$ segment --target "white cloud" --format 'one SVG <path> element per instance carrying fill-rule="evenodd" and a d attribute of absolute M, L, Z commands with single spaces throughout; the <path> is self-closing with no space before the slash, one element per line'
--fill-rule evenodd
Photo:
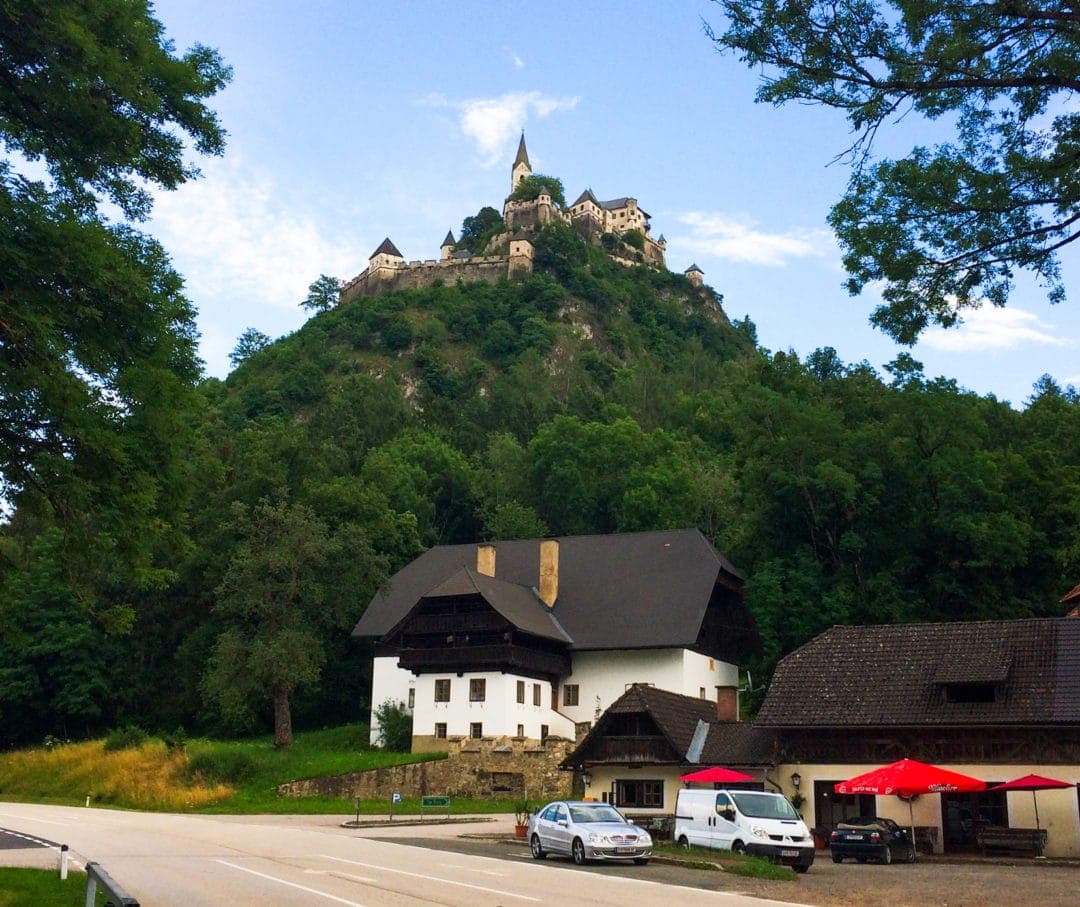
<path fill-rule="evenodd" d="M 516 69 L 524 69 L 525 64 L 520 56 L 510 48 L 504 48 L 512 61 Z"/>
<path fill-rule="evenodd" d="M 763 231 L 751 222 L 740 220 L 725 214 L 706 212 L 688 212 L 678 217 L 679 221 L 691 228 L 692 234 L 669 241 L 669 247 L 676 246 L 697 255 L 783 268 L 791 258 L 824 257 L 835 251 L 835 245 L 832 234 L 827 230 L 819 228 L 802 229 L 773 233 Z"/>
<path fill-rule="evenodd" d="M 1073 341 L 1053 334 L 1054 327 L 1043 322 L 1034 313 L 1015 307 L 1000 308 L 987 303 L 978 309 L 968 311 L 957 326 L 946 329 L 938 327 L 927 329 L 920 338 L 920 344 L 932 349 L 953 352 L 973 352 L 987 350 L 1009 349 L 1032 344 L 1063 346 L 1071 345 Z"/>
<path fill-rule="evenodd" d="M 497 97 L 468 99 L 461 101 L 451 101 L 437 93 L 431 93 L 419 102 L 426 106 L 448 107 L 457 110 L 461 130 L 474 140 L 484 160 L 484 166 L 494 166 L 504 162 L 506 149 L 524 128 L 530 115 L 543 119 L 556 111 L 575 109 L 579 99 L 575 97 L 557 98 L 545 95 L 538 91 L 506 93 Z"/>
<path fill-rule="evenodd" d="M 271 307 L 295 310 L 311 282 L 322 272 L 347 278 L 366 257 L 362 252 L 324 234 L 309 212 L 290 208 L 269 177 L 246 166 L 240 154 L 232 153 L 228 161 L 214 161 L 203 165 L 204 178 L 185 185 L 179 192 L 157 192 L 151 231 L 168 249 L 178 269 L 185 275 L 188 295 L 203 309 L 203 300 L 212 299 L 259 307 Z"/>

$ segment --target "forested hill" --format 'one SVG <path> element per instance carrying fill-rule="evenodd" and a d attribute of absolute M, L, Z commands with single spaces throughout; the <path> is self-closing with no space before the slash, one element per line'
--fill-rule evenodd
<path fill-rule="evenodd" d="M 429 545 L 450 542 L 696 526 L 748 576 L 747 595 L 766 647 L 749 666 L 766 679 L 777 658 L 832 624 L 1056 615 L 1060 596 L 1080 580 L 1080 399 L 1044 380 L 1022 412 L 922 375 L 917 364 L 903 357 L 883 376 L 864 364 L 844 365 L 830 349 L 799 358 L 758 349 L 750 322 L 729 322 L 714 294 L 668 272 L 621 267 L 565 230 L 548 227 L 536 238 L 536 273 L 521 283 L 448 285 L 360 300 L 319 313 L 297 332 L 249 355 L 225 381 L 206 380 L 188 464 L 190 497 L 162 517 L 181 528 L 184 541 L 159 554 L 172 582 L 153 588 L 107 590 L 131 607 L 133 627 L 109 627 L 66 593 L 37 516 L 13 520 L 5 534 L 6 612 L 29 641 L 58 626 L 79 645 L 26 645 L 0 670 L 0 707 L 8 741 L 39 739 L 45 732 L 80 734 L 132 720 L 151 728 L 235 730 L 270 724 L 269 693 L 287 687 L 298 724 L 332 724 L 364 717 L 368 693 L 367 655 L 348 633 L 380 581 Z M 282 610 L 268 576 L 288 576 Z"/>

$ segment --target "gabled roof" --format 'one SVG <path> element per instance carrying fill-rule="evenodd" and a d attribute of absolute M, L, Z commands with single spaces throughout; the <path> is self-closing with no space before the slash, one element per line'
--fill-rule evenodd
<path fill-rule="evenodd" d="M 571 205 L 571 208 L 587 200 L 590 200 L 599 207 L 600 204 L 590 188 L 586 188 L 581 194 Z"/>
<path fill-rule="evenodd" d="M 701 268 L 694 263 L 689 267 L 685 270 L 684 275 L 695 271 L 703 274 L 704 273 Z"/>
<path fill-rule="evenodd" d="M 423 595 L 420 601 L 436 598 L 478 595 L 514 626 L 533 635 L 565 642 L 572 641 L 534 590 L 483 575 L 468 567 L 462 567 L 448 578 L 439 583 Z"/>
<path fill-rule="evenodd" d="M 391 241 L 388 236 L 373 253 L 369 256 L 369 260 L 380 254 L 387 254 L 398 257 L 404 258 L 402 254 Z"/>
<path fill-rule="evenodd" d="M 448 230 L 448 232 L 441 245 L 443 247 L 450 245 L 455 245 L 456 241 L 453 235 L 452 230 Z"/>
<path fill-rule="evenodd" d="M 524 163 L 527 168 L 531 171 L 531 165 L 528 158 L 524 137 L 524 133 L 522 132 L 518 147 L 517 154 L 513 163 L 513 167 L 516 168 L 518 164 Z"/>
<path fill-rule="evenodd" d="M 1064 604 L 1075 603 L 1073 602 L 1080 604 L 1080 584 L 1078 584 L 1060 600 Z"/>
<path fill-rule="evenodd" d="M 732 637 L 749 628 L 756 637 L 752 618 L 736 592 L 727 592 L 723 602 L 709 610 L 716 589 L 733 590 L 741 586 L 742 575 L 695 529 L 606 535 L 559 537 L 558 595 L 551 612 L 572 641 L 571 650 L 692 647 L 698 640 L 708 609 L 722 632 L 730 624 Z M 402 569 L 374 597 L 352 633 L 357 636 L 381 637 L 399 622 L 420 598 L 463 567 L 476 567 L 476 544 L 433 547 Z M 496 579 L 531 590 L 539 583 L 539 540 L 496 541 Z"/>
<path fill-rule="evenodd" d="M 759 726 L 781 728 L 814 727 L 1059 725 L 1080 723 L 1080 619 L 1057 618 L 996 621 L 834 627 L 785 657 L 779 664 L 756 722 Z M 995 687 L 994 702 L 951 702 L 946 689 L 953 684 L 988 685 Z"/>
<path fill-rule="evenodd" d="M 690 764 L 721 764 L 745 766 L 769 764 L 773 748 L 773 734 L 747 723 L 717 721 L 716 703 L 644 685 L 634 685 L 609 707 L 582 741 L 562 763 L 563 767 L 573 767 L 588 761 L 588 755 L 596 741 L 605 735 L 605 719 L 608 715 L 645 713 L 651 717 L 675 754 L 675 761 Z M 707 735 L 699 755 L 690 751 L 703 729 Z"/>

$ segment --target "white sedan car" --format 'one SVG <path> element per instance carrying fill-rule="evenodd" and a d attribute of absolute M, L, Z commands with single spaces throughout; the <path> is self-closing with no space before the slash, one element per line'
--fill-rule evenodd
<path fill-rule="evenodd" d="M 652 851 L 652 839 L 646 830 L 629 822 L 617 809 L 607 803 L 570 801 L 556 801 L 539 810 L 531 816 L 528 828 L 528 835 L 532 857 L 543 860 L 549 853 L 570 856 L 578 866 L 592 860 L 631 860 L 640 865 L 647 863 Z"/>

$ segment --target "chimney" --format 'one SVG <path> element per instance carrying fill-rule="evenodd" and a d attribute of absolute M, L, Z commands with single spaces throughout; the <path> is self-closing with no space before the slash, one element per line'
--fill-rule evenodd
<path fill-rule="evenodd" d="M 717 720 L 723 722 L 735 722 L 739 721 L 738 688 L 734 686 L 717 686 Z"/>
<path fill-rule="evenodd" d="M 552 607 L 558 596 L 559 574 L 559 545 L 557 540 L 549 539 L 540 541 L 539 560 L 539 594 L 541 599 L 548 607 Z"/>
<path fill-rule="evenodd" d="M 476 573 L 494 578 L 496 569 L 496 547 L 492 544 L 478 544 L 477 550 Z"/>

